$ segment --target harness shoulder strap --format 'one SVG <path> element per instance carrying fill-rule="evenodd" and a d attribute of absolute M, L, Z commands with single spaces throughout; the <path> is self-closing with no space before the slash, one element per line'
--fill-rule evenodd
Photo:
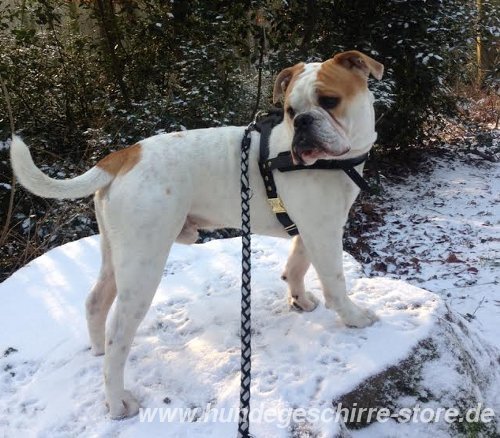
<path fill-rule="evenodd" d="M 283 121 L 284 115 L 283 109 L 279 108 L 273 108 L 266 113 L 265 116 L 258 118 L 255 124 L 255 128 L 260 134 L 260 143 L 259 162 L 264 162 L 269 156 L 269 141 L 272 129 Z"/>
<path fill-rule="evenodd" d="M 273 212 L 276 216 L 278 220 L 283 226 L 286 232 L 291 236 L 299 234 L 298 228 L 289 216 L 283 203 L 277 192 L 277 190 L 273 175 L 273 171 L 266 161 L 260 161 L 259 164 L 260 173 L 264 181 L 267 198 Z"/>

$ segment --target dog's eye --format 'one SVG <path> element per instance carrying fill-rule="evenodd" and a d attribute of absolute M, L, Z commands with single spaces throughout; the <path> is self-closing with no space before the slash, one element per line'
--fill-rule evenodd
<path fill-rule="evenodd" d="M 320 106 L 327 110 L 333 109 L 338 106 L 340 102 L 340 98 L 339 97 L 329 96 L 322 96 L 318 99 L 318 104 L 319 102 Z"/>
<path fill-rule="evenodd" d="M 293 119 L 296 113 L 294 109 L 290 106 L 287 108 L 287 112 L 290 117 L 291 118 Z"/>

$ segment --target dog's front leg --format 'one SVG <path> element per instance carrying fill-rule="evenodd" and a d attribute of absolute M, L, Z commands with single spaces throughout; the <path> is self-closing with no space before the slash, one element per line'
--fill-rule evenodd
<path fill-rule="evenodd" d="M 284 271 L 281 278 L 288 283 L 288 300 L 291 307 L 308 312 L 313 310 L 317 307 L 318 301 L 313 295 L 305 291 L 304 277 L 311 263 L 306 249 L 300 236 L 295 236 L 292 241 L 291 251 Z"/>
<path fill-rule="evenodd" d="M 322 284 L 326 307 L 336 311 L 347 326 L 362 328 L 370 325 L 378 319 L 374 312 L 356 305 L 347 295 L 346 286 L 343 269 L 342 242 L 343 227 L 339 226 L 334 228 L 328 227 L 323 230 L 306 230 L 301 234 L 304 244 L 307 249 L 314 267 Z"/>

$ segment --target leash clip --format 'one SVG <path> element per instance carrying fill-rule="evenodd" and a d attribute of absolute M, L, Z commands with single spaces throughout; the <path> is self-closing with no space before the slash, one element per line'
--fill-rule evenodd
<path fill-rule="evenodd" d="M 255 129 L 256 121 L 255 117 L 254 120 L 251 121 L 248 125 L 246 129 L 246 131 L 251 131 Z"/>

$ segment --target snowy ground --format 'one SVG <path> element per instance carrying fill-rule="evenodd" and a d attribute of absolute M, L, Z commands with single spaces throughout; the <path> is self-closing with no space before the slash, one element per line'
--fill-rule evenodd
<path fill-rule="evenodd" d="M 140 423 L 138 418 L 124 421 L 110 421 L 106 418 L 101 379 L 102 358 L 92 357 L 89 352 L 82 309 L 85 296 L 97 273 L 99 256 L 98 237 L 93 237 L 62 246 L 37 259 L 11 277 L 0 288 L 3 304 L 0 316 L 3 329 L 0 347 L 7 352 L 9 347 L 17 350 L 0 359 L 1 373 L 0 410 L 6 413 L 0 421 L 8 436 L 38 434 L 42 436 L 111 435 L 122 432 L 127 436 L 164 432 L 171 436 L 233 436 L 235 423 Z M 332 397 L 352 388 L 365 378 L 404 357 L 413 345 L 428 334 L 434 318 L 438 317 L 440 301 L 432 294 L 397 281 L 378 279 L 353 281 L 359 274 L 359 265 L 346 254 L 345 266 L 355 299 L 377 311 L 383 321 L 363 331 L 345 328 L 334 314 L 322 307 L 311 313 L 288 312 L 284 295 L 286 286 L 278 279 L 289 246 L 285 240 L 255 237 L 253 246 L 254 269 L 253 406 L 269 406 L 282 409 L 331 407 Z M 239 238 L 190 247 L 176 246 L 166 267 L 164 278 L 151 310 L 139 330 L 128 368 L 128 383 L 145 407 L 195 408 L 204 410 L 209 403 L 218 408 L 237 407 L 239 382 Z M 263 423 L 252 425 L 258 437 L 287 437 L 292 428 Z M 313 271 L 308 274 L 309 289 L 319 295 L 319 285 Z M 337 423 L 318 425 L 317 431 L 336 430 Z M 391 348 L 386 348 L 390 336 Z"/>
<path fill-rule="evenodd" d="M 470 321 L 491 343 L 500 347 L 498 323 L 500 315 L 499 271 L 500 167 L 496 165 L 453 163 L 442 161 L 429 176 L 409 177 L 404 184 L 387 183 L 385 225 L 374 231 L 369 241 L 380 256 L 365 268 L 365 275 L 382 275 L 387 278 L 364 279 L 359 265 L 346 254 L 344 261 L 353 299 L 375 310 L 382 319 L 370 328 L 359 330 L 345 328 L 335 315 L 321 306 L 312 313 L 288 312 L 284 285 L 279 278 L 288 251 L 288 242 L 269 238 L 253 239 L 254 280 L 253 299 L 254 316 L 252 406 L 282 408 L 326 408 L 337 395 L 356 386 L 360 381 L 404 357 L 419 340 L 424 338 L 443 309 L 440 297 L 389 277 L 399 278 L 436 293 Z M 140 422 L 138 418 L 121 421 L 107 420 L 101 379 L 102 359 L 90 356 L 84 318 L 84 299 L 96 275 L 99 261 L 97 236 L 62 246 L 37 259 L 0 284 L 0 437 L 147 436 L 194 437 L 235 437 L 235 423 L 202 421 Z M 208 408 L 236 408 L 239 384 L 239 238 L 189 247 L 175 246 L 153 305 L 137 334 L 127 368 L 127 384 L 145 407 L 193 408 L 197 418 Z M 251 429 L 257 438 L 300 436 L 299 425 L 276 422 L 254 422 Z M 329 437 L 338 427 L 337 423 L 310 424 L 309 431 Z M 381 424 L 352 435 L 386 437 L 390 432 Z M 312 269 L 307 275 L 307 287 L 321 299 L 319 284 Z"/>
<path fill-rule="evenodd" d="M 488 341 L 500 348 L 500 163 L 492 163 L 482 160 L 471 160 L 469 156 L 458 159 L 435 159 L 434 170 L 428 175 L 410 175 L 403 181 L 383 183 L 386 190 L 383 204 L 385 225 L 365 236 L 370 246 L 379 255 L 363 268 L 366 275 L 401 279 L 437 294 L 482 332 Z"/>

